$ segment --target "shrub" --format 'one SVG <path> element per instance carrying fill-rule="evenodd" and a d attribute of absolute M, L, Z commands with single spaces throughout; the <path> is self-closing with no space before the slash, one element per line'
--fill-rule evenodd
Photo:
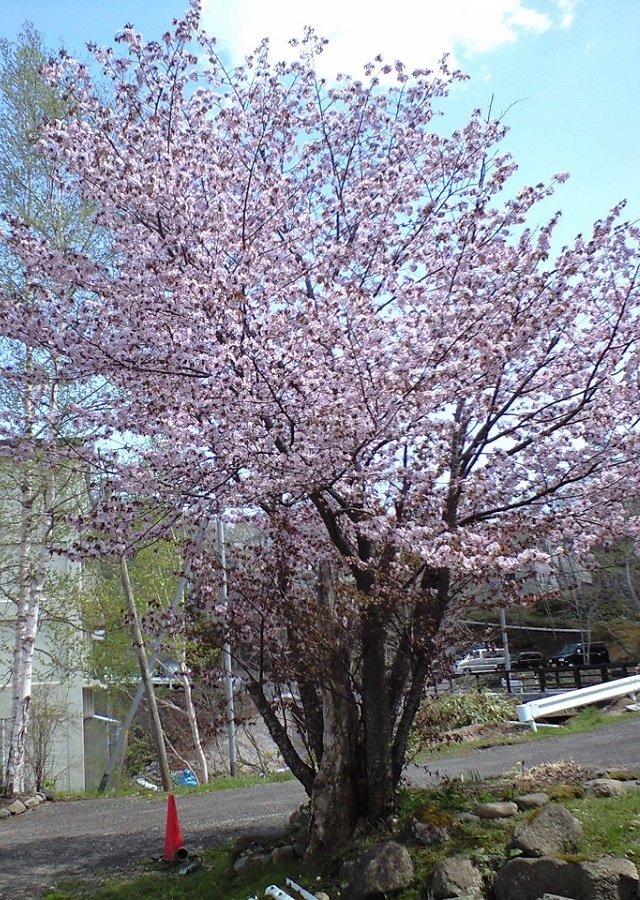
<path fill-rule="evenodd" d="M 414 722 L 412 737 L 414 746 L 420 747 L 433 745 L 456 738 L 447 732 L 469 725 L 502 723 L 514 717 L 514 701 L 506 696 L 479 690 L 472 690 L 467 692 L 458 694 L 451 693 L 428 697 L 423 703 Z"/>

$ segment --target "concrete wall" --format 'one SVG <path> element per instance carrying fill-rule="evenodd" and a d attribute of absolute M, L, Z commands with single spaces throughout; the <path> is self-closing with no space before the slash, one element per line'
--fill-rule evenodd
<path fill-rule="evenodd" d="M 57 622 L 43 618 L 40 623 L 35 649 L 29 746 L 33 754 L 35 740 L 44 750 L 40 755 L 46 759 L 45 771 L 47 780 L 60 791 L 83 791 L 85 787 L 85 760 L 83 679 L 80 673 L 71 671 L 61 663 L 73 655 L 72 648 L 80 643 L 76 629 L 68 627 L 69 645 L 60 647 L 60 642 L 64 642 L 65 628 Z M 10 601 L 0 601 L 0 760 L 4 772 L 10 739 L 11 711 L 11 671 L 15 621 L 15 605 Z M 34 784 L 28 768 L 27 780 Z"/>

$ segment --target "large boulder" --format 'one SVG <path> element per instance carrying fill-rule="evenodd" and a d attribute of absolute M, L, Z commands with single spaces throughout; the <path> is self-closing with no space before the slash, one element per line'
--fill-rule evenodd
<path fill-rule="evenodd" d="M 627 859 L 603 858 L 594 862 L 572 862 L 546 857 L 536 858 L 520 858 L 510 861 L 497 873 L 494 883 L 494 900 L 538 900 L 546 895 L 558 896 L 575 900 L 637 900 L 639 881 L 636 866 Z"/>
<path fill-rule="evenodd" d="M 405 847 L 395 841 L 387 841 L 371 848 L 359 858 L 353 874 L 344 894 L 344 900 L 381 900 L 389 893 L 408 887 L 414 877 L 414 867 L 410 856 Z"/>
<path fill-rule="evenodd" d="M 512 848 L 521 850 L 525 856 L 532 857 L 552 856 L 560 854 L 572 849 L 576 842 L 582 837 L 583 831 L 581 823 L 567 810 L 561 805 L 551 804 L 534 813 L 530 818 L 515 827 L 511 843 Z"/>
<path fill-rule="evenodd" d="M 639 895 L 639 880 L 637 868 L 630 860 L 623 858 L 604 857 L 594 862 L 581 862 L 577 864 L 582 874 L 583 880 L 583 893 L 580 897 L 586 900 L 636 900 Z"/>
<path fill-rule="evenodd" d="M 625 793 L 632 784 L 635 788 L 635 782 L 629 782 L 608 778 L 598 778 L 586 782 L 584 786 L 587 793 L 597 797 L 614 797 L 619 796 Z"/>
<path fill-rule="evenodd" d="M 542 858 L 519 858 L 511 860 L 496 874 L 493 887 L 495 900 L 538 900 L 546 893 L 581 900 L 587 900 L 582 893 L 582 880 L 581 873 L 576 864 L 553 858 L 544 857 Z"/>

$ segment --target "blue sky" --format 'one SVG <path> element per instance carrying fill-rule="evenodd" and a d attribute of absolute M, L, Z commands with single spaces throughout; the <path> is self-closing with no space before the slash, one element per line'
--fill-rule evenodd
<path fill-rule="evenodd" d="M 377 14 L 369 0 L 324 0 L 316 5 L 293 0 L 202 0 L 206 29 L 219 38 L 222 48 L 232 61 L 238 61 L 265 36 L 270 36 L 276 55 L 285 54 L 288 37 L 299 36 L 307 23 L 330 39 L 323 75 L 343 69 L 357 75 L 363 62 L 380 52 L 390 61 L 400 58 L 411 67 L 433 65 L 442 52 L 450 52 L 455 62 L 471 75 L 471 80 L 456 92 L 450 103 L 451 124 L 459 124 L 474 106 L 486 107 L 493 95 L 494 111 L 505 112 L 511 131 L 506 143 L 519 164 L 518 182 L 535 184 L 556 172 L 569 171 L 572 178 L 558 190 L 547 211 L 563 210 L 562 241 L 586 229 L 618 200 L 628 199 L 626 217 L 640 220 L 640 0 L 395 0 Z M 52 49 L 62 43 L 70 53 L 84 55 L 84 42 L 111 43 L 115 31 L 130 21 L 149 39 L 159 36 L 184 9 L 188 0 L 110 0 L 107 4 L 76 0 L 1 0 L 0 35 L 13 40 L 26 19 L 34 23 Z"/>

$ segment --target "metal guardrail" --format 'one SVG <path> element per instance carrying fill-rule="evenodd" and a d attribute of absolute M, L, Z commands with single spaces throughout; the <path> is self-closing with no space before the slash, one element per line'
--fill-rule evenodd
<path fill-rule="evenodd" d="M 549 714 L 621 696 L 628 695 L 635 701 L 635 693 L 640 691 L 640 674 L 609 681 L 533 700 L 517 706 L 518 719 L 521 723 L 528 724 L 535 731 L 537 730 L 536 719 Z"/>

